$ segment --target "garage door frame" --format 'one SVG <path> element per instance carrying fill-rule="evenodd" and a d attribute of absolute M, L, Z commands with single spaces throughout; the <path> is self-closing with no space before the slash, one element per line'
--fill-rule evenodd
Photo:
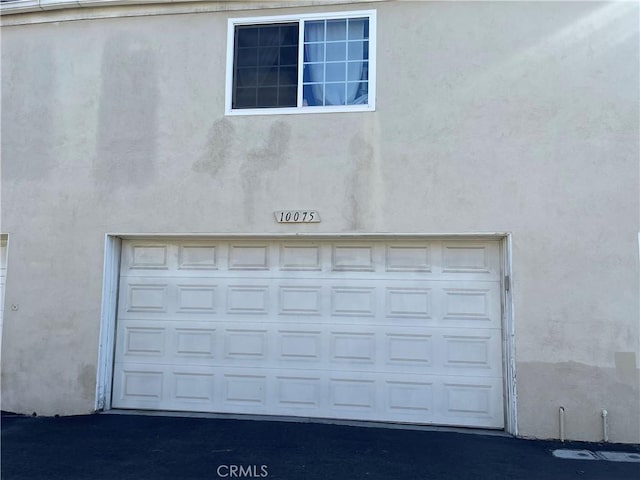
<path fill-rule="evenodd" d="M 130 240 L 187 239 L 191 240 L 219 238 L 230 238 L 246 240 L 295 238 L 300 240 L 311 239 L 327 240 L 340 239 L 387 240 L 416 239 L 434 240 L 438 239 L 457 240 L 500 240 L 500 248 L 502 275 L 501 302 L 502 318 L 502 337 L 505 431 L 513 435 L 518 436 L 517 420 L 514 324 L 513 318 L 512 243 L 511 233 L 497 233 L 449 234 L 420 234 L 416 233 L 398 234 L 220 234 L 106 234 L 105 239 L 101 320 L 98 354 L 95 411 L 106 411 L 111 409 L 111 396 L 115 347 L 116 319 L 121 248 L 123 239 Z"/>

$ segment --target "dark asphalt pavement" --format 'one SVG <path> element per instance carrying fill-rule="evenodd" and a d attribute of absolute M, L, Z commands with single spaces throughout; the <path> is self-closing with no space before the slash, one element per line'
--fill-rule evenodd
<path fill-rule="evenodd" d="M 350 480 L 529 479 L 552 480 L 576 479 L 587 480 L 640 480 L 640 463 L 628 463 L 599 460 L 572 460 L 555 458 L 550 452 L 557 448 L 640 452 L 639 446 L 522 440 L 501 436 L 443 431 L 413 430 L 306 423 L 161 416 L 102 414 L 58 418 L 3 415 L 1 427 L 1 476 L 2 480 L 45 479 L 49 480 L 108 479 L 156 480 L 260 478 L 295 480 Z"/>

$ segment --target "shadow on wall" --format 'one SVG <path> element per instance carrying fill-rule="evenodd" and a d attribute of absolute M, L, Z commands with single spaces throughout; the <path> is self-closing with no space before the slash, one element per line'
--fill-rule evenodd
<path fill-rule="evenodd" d="M 96 154 L 93 167 L 94 180 L 99 188 L 112 189 L 125 186 L 137 186 L 149 183 L 155 176 L 155 161 L 157 150 L 158 121 L 157 116 L 158 89 L 157 85 L 158 75 L 155 54 L 152 43 L 145 38 L 130 33 L 124 34 L 116 33 L 106 43 L 102 58 L 101 73 L 102 82 L 100 91 Z"/>

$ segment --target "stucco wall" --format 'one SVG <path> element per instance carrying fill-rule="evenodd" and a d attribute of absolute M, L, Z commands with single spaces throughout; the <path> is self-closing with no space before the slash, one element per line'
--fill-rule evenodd
<path fill-rule="evenodd" d="M 116 18 L 9 26 L 2 28 L 2 205 L 0 230 L 10 236 L 6 303 L 18 305 L 18 311 L 6 307 L 2 340 L 2 410 L 50 415 L 91 412 L 94 406 L 105 233 L 290 233 L 393 232 L 454 233 L 507 231 L 512 233 L 519 434 L 528 437 L 558 437 L 557 408 L 567 408 L 567 438 L 601 440 L 601 408 L 609 410 L 611 441 L 640 442 L 638 233 L 639 229 L 638 5 L 633 3 L 385 2 L 356 7 L 378 9 L 378 84 L 376 113 L 224 117 L 224 93 L 227 17 L 289 12 L 293 9 Z M 273 211 L 284 208 L 314 208 L 323 216 L 320 224 L 286 225 L 273 223 Z M 355 8 L 335 5 L 329 11 Z"/>

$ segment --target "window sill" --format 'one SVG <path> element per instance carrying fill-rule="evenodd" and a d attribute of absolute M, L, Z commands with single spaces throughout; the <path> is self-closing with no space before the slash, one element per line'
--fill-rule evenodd
<path fill-rule="evenodd" d="M 351 106 L 337 106 L 315 107 L 270 108 L 233 109 L 227 109 L 224 115 L 231 116 L 244 116 L 267 115 L 313 114 L 324 113 L 342 113 L 365 112 L 375 112 L 375 105 L 353 105 Z"/>

